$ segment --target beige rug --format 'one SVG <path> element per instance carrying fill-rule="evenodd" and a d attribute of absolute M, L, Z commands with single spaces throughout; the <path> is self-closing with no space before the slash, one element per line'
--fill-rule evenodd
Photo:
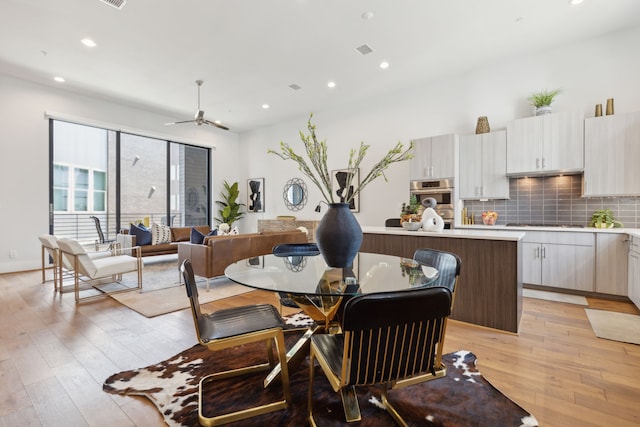
<path fill-rule="evenodd" d="M 592 309 L 585 309 L 586 314 L 597 337 L 617 341 L 640 345 L 640 316 L 631 314 Z"/>
<path fill-rule="evenodd" d="M 147 317 L 152 317 L 189 308 L 189 301 L 179 273 L 177 254 L 145 257 L 142 278 L 142 292 L 133 291 L 109 295 L 113 299 Z M 209 280 L 210 291 L 206 289 L 206 278 L 195 277 L 199 290 L 199 299 L 202 304 L 248 292 L 253 289 L 235 283 L 224 277 Z M 135 272 L 124 275 L 122 282 L 125 286 L 134 287 L 138 284 Z"/>
<path fill-rule="evenodd" d="M 110 297 L 133 310 L 147 317 L 152 317 L 188 308 L 190 305 L 184 285 L 180 285 L 162 289 L 145 292 L 140 292 L 134 291 L 110 295 Z M 210 291 L 204 288 L 205 284 L 199 282 L 199 300 L 201 304 L 206 303 L 252 291 L 254 289 L 237 284 L 223 278 L 224 279 L 210 280 Z"/>
<path fill-rule="evenodd" d="M 546 291 L 530 289 L 525 288 L 523 291 L 523 297 L 533 298 L 552 301 L 581 305 L 587 306 L 588 302 L 584 296 L 572 295 L 555 292 Z"/>

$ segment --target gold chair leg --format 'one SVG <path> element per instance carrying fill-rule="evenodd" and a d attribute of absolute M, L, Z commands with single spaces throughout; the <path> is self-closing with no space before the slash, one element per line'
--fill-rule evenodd
<path fill-rule="evenodd" d="M 408 425 L 397 411 L 391 404 L 387 399 L 386 390 L 382 391 L 382 402 L 384 406 L 389 414 L 399 426 L 404 427 L 408 427 Z"/>
<path fill-rule="evenodd" d="M 269 369 L 273 364 L 266 363 L 208 375 L 202 378 L 199 383 L 198 402 L 198 414 L 200 425 L 207 427 L 221 425 L 253 417 L 259 415 L 279 410 L 286 409 L 291 398 L 289 379 L 289 373 L 286 361 L 287 358 L 284 338 L 282 330 L 268 339 L 269 358 L 273 359 L 271 342 L 272 338 L 276 343 L 276 347 L 279 361 L 282 366 L 280 373 L 283 392 L 283 400 L 276 401 L 271 403 L 216 416 L 210 417 L 205 416 L 202 411 L 203 403 L 204 386 L 208 383 L 217 380 Z"/>
<path fill-rule="evenodd" d="M 313 403 L 313 383 L 314 375 L 315 355 L 312 350 L 309 356 L 309 377 L 308 400 L 308 421 L 312 427 L 316 427 L 315 421 L 313 417 L 313 409 L 312 411 Z"/>
<path fill-rule="evenodd" d="M 353 422 L 361 420 L 361 415 L 355 389 L 355 386 L 345 386 L 340 390 L 346 422 Z"/>

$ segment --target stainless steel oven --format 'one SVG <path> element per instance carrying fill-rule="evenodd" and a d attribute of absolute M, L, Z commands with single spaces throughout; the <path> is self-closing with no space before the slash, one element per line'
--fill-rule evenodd
<path fill-rule="evenodd" d="M 429 206 L 430 201 L 429 198 L 433 198 L 437 203 L 435 210 L 443 219 L 445 223 L 445 228 L 449 229 L 453 228 L 454 218 L 454 183 L 453 179 L 440 179 L 438 180 L 418 180 L 410 181 L 410 194 L 415 195 L 417 199 L 425 208 Z"/>

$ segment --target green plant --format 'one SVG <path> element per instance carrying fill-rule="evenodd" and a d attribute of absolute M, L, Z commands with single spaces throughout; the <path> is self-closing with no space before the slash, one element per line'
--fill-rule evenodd
<path fill-rule="evenodd" d="M 219 217 L 214 218 L 220 223 L 225 223 L 231 226 L 236 221 L 243 217 L 245 213 L 240 212 L 240 208 L 245 205 L 236 202 L 239 195 L 238 185 L 237 181 L 230 185 L 227 181 L 224 181 L 224 190 L 220 194 L 223 200 L 216 201 L 217 204 L 221 206 L 221 208 L 218 212 Z"/>
<path fill-rule="evenodd" d="M 303 141 L 308 159 L 311 164 L 311 168 L 303 157 L 295 153 L 293 149 L 286 143 L 280 141 L 280 152 L 268 149 L 268 153 L 274 154 L 285 160 L 290 159 L 298 163 L 298 169 L 308 177 L 320 190 L 326 203 L 335 203 L 331 177 L 327 165 L 327 149 L 326 140 L 318 141 L 315 131 L 316 127 L 310 122 L 314 114 L 310 114 L 307 125 L 309 135 L 305 135 L 302 131 L 299 132 L 301 140 Z M 412 142 L 407 150 L 403 151 L 403 144 L 399 141 L 379 162 L 375 164 L 359 185 L 351 183 L 355 174 L 349 174 L 344 188 L 349 188 L 353 185 L 355 190 L 343 201 L 348 204 L 372 181 L 381 176 L 387 181 L 384 171 L 393 163 L 407 160 L 413 157 L 410 151 L 413 147 Z M 347 170 L 357 170 L 365 156 L 370 146 L 361 142 L 358 151 L 351 149 Z"/>
<path fill-rule="evenodd" d="M 417 198 L 415 195 L 411 195 L 410 200 L 408 204 L 404 203 L 402 204 L 401 211 L 401 215 L 406 215 L 417 214 L 419 209 L 420 209 L 421 205 L 417 200 Z"/>
<path fill-rule="evenodd" d="M 600 228 L 620 228 L 624 226 L 622 222 L 614 219 L 611 209 L 600 209 L 593 212 L 591 219 L 590 226 Z"/>
<path fill-rule="evenodd" d="M 556 96 L 561 92 L 560 89 L 550 90 L 545 89 L 534 93 L 528 98 L 533 106 L 538 107 L 547 106 L 551 104 Z"/>

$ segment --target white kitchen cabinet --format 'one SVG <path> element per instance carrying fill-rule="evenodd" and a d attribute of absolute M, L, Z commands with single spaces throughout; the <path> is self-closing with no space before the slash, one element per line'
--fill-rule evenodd
<path fill-rule="evenodd" d="M 531 232 L 527 231 L 523 243 L 523 283 L 584 291 L 594 292 L 595 252 L 595 238 L 593 233 L 559 232 Z"/>
<path fill-rule="evenodd" d="M 599 293 L 616 295 L 627 296 L 628 292 L 628 265 L 629 237 L 625 234 L 596 233 L 596 269 L 595 292 Z"/>
<path fill-rule="evenodd" d="M 628 261 L 628 298 L 640 309 L 640 237 L 630 235 Z"/>
<path fill-rule="evenodd" d="M 416 180 L 450 178 L 456 178 L 458 159 L 458 137 L 454 134 L 448 134 L 437 136 L 417 139 L 413 140 L 414 146 L 413 152 L 414 156 L 410 161 L 410 180 Z"/>
<path fill-rule="evenodd" d="M 583 192 L 584 196 L 617 196 L 640 195 L 640 169 L 637 164 L 640 157 L 640 113 L 628 113 L 585 119 L 584 126 L 585 163 Z"/>
<path fill-rule="evenodd" d="M 518 119 L 508 122 L 507 127 L 508 142 L 507 147 L 507 175 L 525 175 L 579 172 L 584 169 L 583 156 L 584 152 L 583 139 L 583 116 L 577 112 L 564 112 Z"/>
<path fill-rule="evenodd" d="M 505 130 L 495 132 L 473 135 L 464 135 L 459 137 L 460 163 L 459 184 L 460 182 L 459 193 L 461 199 L 473 200 L 484 199 L 509 199 L 509 181 L 506 175 L 507 134 Z"/>

